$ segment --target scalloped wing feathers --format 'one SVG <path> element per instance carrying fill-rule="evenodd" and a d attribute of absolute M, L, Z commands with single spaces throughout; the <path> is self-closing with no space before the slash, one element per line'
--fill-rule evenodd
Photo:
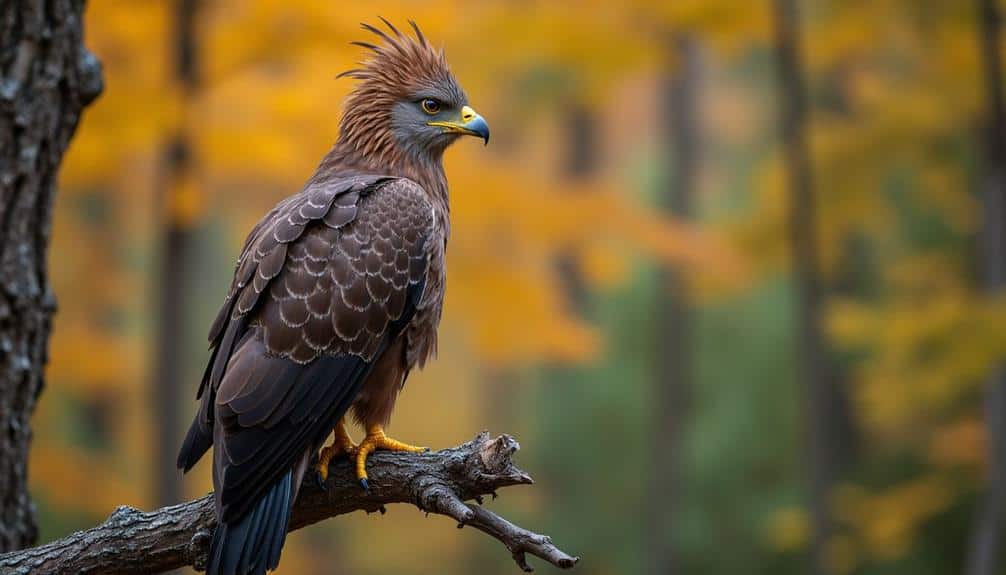
<path fill-rule="evenodd" d="M 212 444 L 216 445 L 214 469 L 219 517 L 226 522 L 242 517 L 268 488 L 308 452 L 316 449 L 357 397 L 375 363 L 395 339 L 425 339 L 409 328 L 418 309 L 431 300 L 428 283 L 442 289 L 442 281 L 427 282 L 431 265 L 442 266 L 443 240 L 436 237 L 435 216 L 423 190 L 409 179 L 372 176 L 355 176 L 310 183 L 304 191 L 281 202 L 251 231 L 239 259 L 230 291 L 210 331 L 212 355 L 200 389 L 201 406 L 179 456 L 179 466 L 188 470 Z M 406 357 L 393 358 L 407 372 Z M 435 329 L 424 338 L 435 338 Z"/>
<path fill-rule="evenodd" d="M 402 313 L 407 285 L 420 283 L 429 268 L 428 240 L 433 234 L 433 210 L 421 187 L 408 179 L 359 176 L 309 186 L 305 191 L 282 202 L 253 230 L 239 259 L 232 288 L 209 333 L 213 347 L 220 347 L 228 324 L 254 315 L 252 323 L 263 327 L 268 352 L 305 364 L 324 353 L 350 353 L 372 361 L 379 337 L 389 323 Z"/>

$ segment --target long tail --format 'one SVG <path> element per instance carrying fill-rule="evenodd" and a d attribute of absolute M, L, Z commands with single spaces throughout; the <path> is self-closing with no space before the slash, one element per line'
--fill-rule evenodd
<path fill-rule="evenodd" d="M 294 469 L 284 475 L 259 501 L 249 512 L 235 523 L 222 523 L 215 529 L 210 549 L 206 575 L 261 575 L 277 567 L 285 540 L 294 496 L 293 483 Z"/>

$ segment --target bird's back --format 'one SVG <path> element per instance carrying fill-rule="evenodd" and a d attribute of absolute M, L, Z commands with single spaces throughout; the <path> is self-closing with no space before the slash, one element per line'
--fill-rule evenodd
<path fill-rule="evenodd" d="M 279 538 L 309 459 L 350 406 L 380 355 L 407 330 L 429 294 L 426 289 L 431 260 L 443 256 L 429 249 L 436 234 L 432 209 L 421 187 L 407 179 L 376 176 L 353 176 L 312 183 L 302 192 L 281 202 L 252 230 L 239 259 L 231 289 L 210 332 L 212 353 L 200 391 L 202 405 L 179 455 L 179 467 L 190 468 L 214 443 L 214 482 L 218 517 L 228 528 L 220 531 L 231 543 L 215 545 L 210 564 L 227 574 L 259 544 Z M 273 529 L 242 527 L 246 523 L 268 519 Z"/>

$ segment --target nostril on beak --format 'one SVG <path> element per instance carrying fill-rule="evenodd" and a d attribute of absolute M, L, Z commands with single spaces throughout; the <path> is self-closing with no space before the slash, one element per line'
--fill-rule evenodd
<path fill-rule="evenodd" d="M 477 116 L 474 110 L 469 106 L 464 106 L 461 111 L 461 117 L 462 121 L 466 123 L 469 122 Z"/>
<path fill-rule="evenodd" d="M 473 114 L 469 113 L 465 113 L 462 117 L 462 119 L 466 122 L 470 121 L 474 116 Z"/>

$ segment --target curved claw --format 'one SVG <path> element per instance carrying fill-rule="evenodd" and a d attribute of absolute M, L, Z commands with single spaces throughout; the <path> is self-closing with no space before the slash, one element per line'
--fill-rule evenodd
<path fill-rule="evenodd" d="M 393 451 L 400 451 L 417 453 L 430 451 L 428 447 L 416 447 L 387 437 L 381 425 L 369 425 L 367 431 L 367 436 L 356 448 L 355 455 L 357 476 L 365 491 L 369 491 L 368 477 L 366 471 L 366 461 L 369 454 L 378 449 Z"/>
<path fill-rule="evenodd" d="M 334 437 L 331 445 L 325 447 L 318 453 L 314 467 L 316 472 L 316 481 L 323 491 L 326 489 L 324 484 L 327 480 L 330 460 L 339 455 L 344 454 L 351 458 L 356 454 L 357 446 L 352 440 L 347 431 L 343 420 L 340 420 L 337 426 L 333 429 Z"/>

